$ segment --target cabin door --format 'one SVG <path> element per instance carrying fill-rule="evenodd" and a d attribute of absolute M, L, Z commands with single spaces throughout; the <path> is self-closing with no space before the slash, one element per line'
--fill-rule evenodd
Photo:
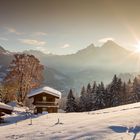
<path fill-rule="evenodd" d="M 56 113 L 57 112 L 57 108 L 53 107 L 49 107 L 51 108 L 48 108 L 48 112 L 51 113 Z"/>

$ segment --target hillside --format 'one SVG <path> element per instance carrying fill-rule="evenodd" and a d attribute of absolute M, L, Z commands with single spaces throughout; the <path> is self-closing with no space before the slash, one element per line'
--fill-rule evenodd
<path fill-rule="evenodd" d="M 8 51 L 9 50 L 6 50 L 2 47 L 0 45 L 0 65 L 7 66 L 8 66 L 13 58 L 13 53 Z"/>
<path fill-rule="evenodd" d="M 66 75 L 52 68 L 46 67 L 45 66 L 44 73 L 44 78 L 43 85 L 46 86 L 46 85 L 52 87 L 61 91 L 61 92 L 65 92 L 63 91 L 68 92 L 70 88 L 71 87 L 75 86 L 73 85 L 74 83 L 73 79 Z"/>
<path fill-rule="evenodd" d="M 10 121 L 8 122 L 10 123 L 1 124 L 0 127 L 0 139 L 5 140 L 10 140 L 14 139 L 27 140 L 27 139 L 34 140 L 56 140 L 54 139 L 61 140 L 67 140 L 65 139 L 73 140 L 77 139 L 82 140 L 92 139 L 97 140 L 136 140 L 140 139 L 140 121 L 139 117 L 140 111 L 140 103 L 134 103 L 136 104 L 132 104 L 111 108 L 105 109 L 97 111 L 78 113 L 68 113 L 46 114 L 38 116 L 34 116 L 32 122 L 32 126 L 30 123 L 30 119 L 25 119 L 23 116 L 25 115 L 24 112 L 18 117 L 16 117 L 13 113 L 13 116 L 6 117 L 6 120 Z M 18 118 L 18 122 L 15 124 L 14 119 Z M 56 124 L 58 120 L 58 117 L 60 120 L 60 124 Z M 20 121 L 20 117 L 21 119 L 23 121 Z"/>

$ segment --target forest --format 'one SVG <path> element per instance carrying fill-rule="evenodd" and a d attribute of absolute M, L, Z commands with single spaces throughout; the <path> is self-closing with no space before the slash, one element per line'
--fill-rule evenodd
<path fill-rule="evenodd" d="M 120 77 L 119 79 L 115 74 L 111 82 L 111 83 L 105 86 L 103 82 L 97 84 L 96 81 L 91 86 L 90 82 L 85 89 L 85 86 L 83 86 L 81 90 L 80 97 L 74 97 L 74 94 L 71 88 L 70 90 L 67 97 L 66 106 L 65 108 L 66 112 L 80 112 L 97 110 L 122 105 L 138 102 L 140 101 L 140 76 L 135 77 L 133 81 L 129 80 L 127 83 L 122 81 Z"/>

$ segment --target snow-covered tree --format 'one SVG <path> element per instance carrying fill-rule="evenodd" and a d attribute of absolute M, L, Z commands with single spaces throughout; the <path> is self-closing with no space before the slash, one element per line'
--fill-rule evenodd
<path fill-rule="evenodd" d="M 90 82 L 87 86 L 87 90 L 85 98 L 85 110 L 87 111 L 91 111 L 93 108 L 93 97 L 94 93 L 92 92 L 92 88 L 90 84 Z"/>
<path fill-rule="evenodd" d="M 97 89 L 97 85 L 95 80 L 92 87 L 92 91 L 90 92 L 95 93 Z"/>
<path fill-rule="evenodd" d="M 129 79 L 128 82 L 128 84 L 131 84 L 131 79 Z"/>
<path fill-rule="evenodd" d="M 90 94 L 92 89 L 90 83 L 88 83 L 87 87 L 87 91 L 86 91 L 88 95 L 89 92 Z"/>
<path fill-rule="evenodd" d="M 115 74 L 113 78 L 113 79 L 110 85 L 109 84 L 109 88 L 108 92 L 110 93 L 108 93 L 110 97 L 110 106 L 115 106 L 120 105 L 121 100 L 120 97 L 121 99 L 122 82 L 120 78 L 119 80 Z"/>
<path fill-rule="evenodd" d="M 134 101 L 135 99 L 134 100 L 135 97 L 133 89 L 133 82 L 131 82 L 130 78 L 126 85 L 126 91 L 127 95 L 126 93 L 127 99 L 126 104 L 136 102 Z"/>
<path fill-rule="evenodd" d="M 121 98 L 121 102 L 122 106 L 123 104 L 127 104 L 128 100 L 127 90 L 127 86 L 125 82 L 124 82 L 122 86 L 122 91 Z"/>
<path fill-rule="evenodd" d="M 95 81 L 92 88 L 89 82 L 88 86 L 87 84 L 87 88 L 86 91 L 84 86 L 83 85 L 81 92 L 79 103 L 80 112 L 81 111 L 89 111 L 94 110 L 94 100 L 96 92 L 97 86 Z"/>
<path fill-rule="evenodd" d="M 97 109 L 102 109 L 106 107 L 106 104 L 107 100 L 106 102 L 107 96 L 106 91 L 104 85 L 102 81 L 101 84 L 99 84 L 96 91 L 95 98 L 94 108 Z"/>
<path fill-rule="evenodd" d="M 78 104 L 79 108 L 78 106 L 79 110 L 79 111 L 83 111 L 81 112 L 86 111 L 86 91 L 84 86 L 83 85 L 81 92 L 79 102 L 79 106 Z"/>
<path fill-rule="evenodd" d="M 140 77 L 135 77 L 133 83 L 133 91 L 134 95 L 133 93 L 133 99 L 134 101 L 132 102 L 136 102 L 140 101 Z"/>
<path fill-rule="evenodd" d="M 66 107 L 65 111 L 68 112 L 76 112 L 77 110 L 77 104 L 75 100 L 75 97 L 74 97 L 72 89 L 71 88 L 67 97 Z"/>

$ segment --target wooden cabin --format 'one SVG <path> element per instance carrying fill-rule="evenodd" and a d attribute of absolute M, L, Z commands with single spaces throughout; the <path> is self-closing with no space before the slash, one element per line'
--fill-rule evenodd
<path fill-rule="evenodd" d="M 0 123 L 2 119 L 1 117 L 5 115 L 6 114 L 12 114 L 13 108 L 10 106 L 1 102 L 0 103 Z"/>
<path fill-rule="evenodd" d="M 28 98 L 32 98 L 33 99 L 33 103 L 32 103 L 34 106 L 34 113 L 36 114 L 46 112 L 50 113 L 54 113 L 58 112 L 59 104 L 58 106 L 58 101 L 61 97 L 61 92 L 58 91 L 52 88 L 48 87 L 44 87 L 37 89 L 32 91 L 32 92 L 28 94 Z"/>

